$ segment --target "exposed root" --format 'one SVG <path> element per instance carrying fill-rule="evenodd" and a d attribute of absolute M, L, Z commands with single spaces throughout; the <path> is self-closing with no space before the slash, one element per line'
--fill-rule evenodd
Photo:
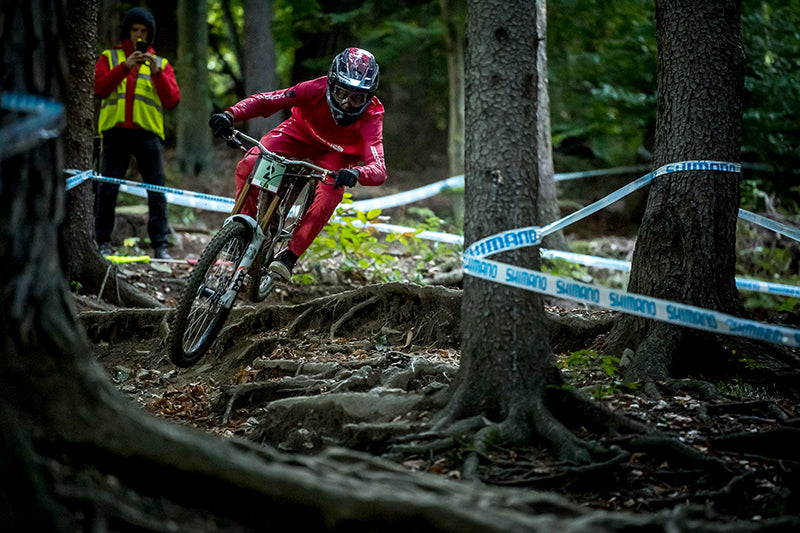
<path fill-rule="evenodd" d="M 481 479 L 485 482 L 495 485 L 535 488 L 541 490 L 560 487 L 568 484 L 572 485 L 579 480 L 582 485 L 589 486 L 600 478 L 606 477 L 623 463 L 629 459 L 631 454 L 617 446 L 611 446 L 610 450 L 613 454 L 609 459 L 578 466 L 566 465 L 560 466 L 557 470 L 543 473 L 536 470 L 542 466 L 531 463 L 518 461 L 510 462 L 496 462 L 482 474 Z"/>
<path fill-rule="evenodd" d="M 369 298 L 353 306 L 330 326 L 330 338 L 335 338 L 339 328 L 342 324 L 349 320 L 359 312 L 364 309 L 373 305 L 379 300 L 377 295 Z"/>

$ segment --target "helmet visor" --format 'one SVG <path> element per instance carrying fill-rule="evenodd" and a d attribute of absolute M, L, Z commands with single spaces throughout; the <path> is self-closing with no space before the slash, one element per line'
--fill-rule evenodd
<path fill-rule="evenodd" d="M 335 86 L 332 91 L 332 96 L 340 106 L 346 103 L 351 107 L 357 109 L 365 105 L 369 97 L 369 93 L 351 91 L 341 87 L 342 86 Z"/>

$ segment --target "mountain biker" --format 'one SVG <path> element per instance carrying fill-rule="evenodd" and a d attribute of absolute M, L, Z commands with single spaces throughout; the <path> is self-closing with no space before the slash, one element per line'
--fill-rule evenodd
<path fill-rule="evenodd" d="M 256 117 L 267 117 L 283 109 L 291 109 L 292 115 L 261 138 L 261 143 L 269 150 L 284 157 L 309 160 L 322 167 L 336 169 L 334 184 L 318 182 L 312 205 L 299 222 L 288 246 L 269 266 L 269 271 L 289 282 L 297 260 L 307 249 L 333 214 L 344 195 L 344 187 L 381 185 L 386 179 L 386 173 L 382 135 L 384 107 L 374 95 L 379 83 L 379 67 L 373 55 L 365 50 L 351 47 L 343 50 L 333 59 L 327 75 L 299 83 L 291 88 L 255 94 L 210 117 L 209 125 L 217 138 L 231 136 L 233 121 L 243 121 Z M 257 160 L 259 149 L 253 148 L 240 161 L 235 172 L 237 198 Z M 255 218 L 259 193 L 254 188 L 249 193 L 241 212 Z"/>

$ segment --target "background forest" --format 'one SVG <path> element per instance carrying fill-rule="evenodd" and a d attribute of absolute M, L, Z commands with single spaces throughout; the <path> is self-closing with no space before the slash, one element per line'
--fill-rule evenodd
<path fill-rule="evenodd" d="M 345 46 L 357 45 L 374 51 L 382 70 L 379 98 L 386 105 L 385 143 L 390 180 L 379 190 L 359 189 L 358 194 L 382 195 L 423 185 L 463 172 L 463 160 L 451 156 L 463 143 L 463 120 L 451 122 L 464 103 L 451 93 L 448 61 L 456 61 L 463 42 L 464 0 L 399 0 L 375 2 L 350 0 L 275 0 L 271 2 L 236 0 L 129 2 L 102 0 L 98 48 L 117 41 L 121 14 L 134 5 L 144 5 L 154 12 L 157 22 L 156 50 L 172 60 L 184 95 L 177 112 L 167 113 L 168 182 L 172 185 L 230 195 L 231 152 L 211 140 L 206 124 L 208 115 L 256 92 L 275 89 L 325 74 L 332 57 Z M 654 3 L 650 0 L 551 0 L 547 5 L 547 41 L 552 138 L 555 173 L 632 166 L 628 173 L 558 183 L 558 199 L 563 213 L 597 199 L 642 174 L 650 162 L 655 125 L 656 51 Z M 795 52 L 800 46 L 800 0 L 780 3 L 746 0 L 742 1 L 742 33 L 747 60 L 742 158 L 746 165 L 741 184 L 741 207 L 780 217 L 800 215 L 800 191 L 795 170 L 800 162 L 796 120 L 800 97 L 800 63 Z M 797 255 L 755 233 L 750 225 L 740 223 L 740 275 L 797 283 Z M 576 224 L 569 236 L 573 251 L 592 254 L 578 240 L 612 236 L 635 237 L 647 194 L 642 190 L 604 213 L 602 218 Z M 749 294 L 747 307 L 796 306 L 766 295 Z M 459 210 L 446 205 L 435 214 L 448 223 L 448 230 L 460 232 Z M 248 122 L 250 134 L 260 135 L 281 117 Z M 202 20 L 208 20 L 207 33 L 196 29 Z M 201 181 L 184 179 L 194 171 Z M 686 72 L 686 76 L 702 77 L 704 72 Z M 423 224 L 429 213 L 416 217 Z"/>
<path fill-rule="evenodd" d="M 324 74 L 334 54 L 351 43 L 373 50 L 382 67 L 382 84 L 379 94 L 387 109 L 386 140 L 390 168 L 442 176 L 448 120 L 448 77 L 442 5 L 463 19 L 464 5 L 458 0 L 398 0 L 377 2 L 349 0 L 273 0 L 273 25 L 257 35 L 244 35 L 243 0 L 208 0 L 208 31 L 209 98 L 213 109 L 221 109 L 247 96 L 241 59 L 253 42 L 274 38 L 278 87 Z M 556 172 L 636 164 L 648 160 L 655 123 L 655 63 L 656 53 L 654 7 L 651 0 L 551 0 L 547 6 L 549 80 Z M 800 160 L 795 117 L 800 103 L 800 63 L 795 52 L 800 46 L 800 1 L 778 2 L 742 1 L 742 32 L 748 60 L 743 148 L 743 161 L 772 165 L 783 173 L 757 176 L 764 191 L 794 195 L 794 201 L 786 206 L 796 210 L 797 189 L 792 189 L 791 172 Z M 153 11 L 158 22 L 157 50 L 180 64 L 177 29 L 178 1 L 130 2 L 104 0 L 99 48 L 117 39 L 120 14 L 133 5 L 144 5 Z M 686 76 L 703 76 L 702 72 L 687 72 Z M 173 143 L 176 116 L 171 123 Z M 191 81 L 178 79 L 184 87 Z"/>

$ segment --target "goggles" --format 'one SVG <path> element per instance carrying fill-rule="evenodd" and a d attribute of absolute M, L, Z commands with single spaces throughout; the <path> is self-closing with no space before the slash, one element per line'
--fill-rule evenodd
<path fill-rule="evenodd" d="M 360 108 L 366 103 L 369 97 L 368 93 L 350 91 L 341 87 L 337 86 L 332 89 L 332 95 L 337 102 L 341 105 L 346 103 L 355 108 Z"/>

